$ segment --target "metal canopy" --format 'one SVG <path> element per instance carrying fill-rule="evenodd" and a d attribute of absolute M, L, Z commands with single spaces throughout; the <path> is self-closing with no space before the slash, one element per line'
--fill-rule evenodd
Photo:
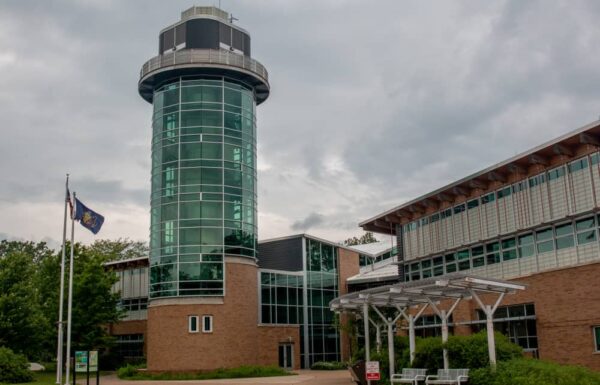
<path fill-rule="evenodd" d="M 448 319 L 462 299 L 474 299 L 486 314 L 486 320 L 490 365 L 494 368 L 496 363 L 495 346 L 493 327 L 493 314 L 506 294 L 512 294 L 520 290 L 524 290 L 526 286 L 519 283 L 481 277 L 460 273 L 456 273 L 417 281 L 400 283 L 367 289 L 343 295 L 331 301 L 329 305 L 332 311 L 362 313 L 365 335 L 365 359 L 369 362 L 369 306 L 373 309 L 388 327 L 388 344 L 390 364 L 390 379 L 394 372 L 394 352 L 392 340 L 392 327 L 401 316 L 409 322 L 410 360 L 412 364 L 414 359 L 415 349 L 415 322 L 423 313 L 426 308 L 430 307 L 442 320 L 442 340 L 446 343 L 448 336 Z M 393 308 L 397 310 L 398 314 L 395 319 L 387 318 L 380 312 L 379 308 Z M 498 295 L 493 305 L 486 305 L 481 297 L 482 294 Z M 449 363 L 446 349 L 444 349 L 444 368 L 448 369 Z M 442 300 L 450 304 L 449 309 L 443 308 Z M 407 310 L 412 307 L 414 315 Z"/>

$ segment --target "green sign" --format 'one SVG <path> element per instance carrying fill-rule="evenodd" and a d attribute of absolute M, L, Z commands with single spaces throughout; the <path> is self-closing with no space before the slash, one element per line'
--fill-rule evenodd
<path fill-rule="evenodd" d="M 76 351 L 75 354 L 75 372 L 87 372 L 88 360 L 87 353 L 89 352 L 85 351 Z"/>
<path fill-rule="evenodd" d="M 80 373 L 84 373 L 88 372 L 88 363 L 89 365 L 89 372 L 94 372 L 98 371 L 98 351 L 75 351 L 75 371 Z M 89 363 L 88 360 L 88 353 L 89 355 Z"/>

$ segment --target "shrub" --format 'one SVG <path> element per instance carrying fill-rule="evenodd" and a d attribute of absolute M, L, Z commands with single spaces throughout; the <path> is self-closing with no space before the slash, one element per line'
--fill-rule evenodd
<path fill-rule="evenodd" d="M 469 383 L 472 385 L 542 385 L 596 385 L 600 384 L 600 374 L 581 367 L 563 365 L 531 359 L 521 358 L 498 363 L 496 372 L 492 372 L 489 367 L 474 370 L 470 372 L 470 379 Z"/>
<path fill-rule="evenodd" d="M 322 361 L 318 361 L 320 362 L 315 362 L 311 367 L 312 370 L 338 370 L 345 369 L 347 368 L 347 364 L 343 362 L 331 361 L 332 362 Z"/>
<path fill-rule="evenodd" d="M 468 336 L 450 336 L 446 345 L 451 368 L 468 368 L 472 369 L 488 367 L 489 363 L 487 336 L 486 332 L 484 331 Z M 443 345 L 440 337 L 432 338 L 417 339 L 416 343 L 415 360 L 411 366 L 421 368 L 428 368 L 432 374 L 438 369 L 443 367 Z M 522 357 L 522 349 L 517 345 L 510 342 L 507 337 L 497 332 L 495 336 L 497 361 L 505 361 Z M 396 352 L 400 358 L 408 359 L 407 352 Z M 399 365 L 398 367 L 408 367 Z"/>
<path fill-rule="evenodd" d="M 15 383 L 21 383 L 33 381 L 33 375 L 31 371 L 29 371 L 29 367 L 27 359 L 22 355 L 14 353 L 11 349 L 4 347 L 0 347 L 0 382 Z"/>
<path fill-rule="evenodd" d="M 416 340 L 415 359 L 412 366 L 416 368 L 427 368 L 431 373 L 435 373 L 436 369 L 443 368 L 443 347 L 441 338 L 437 337 L 427 338 Z"/>
<path fill-rule="evenodd" d="M 122 367 L 117 370 L 117 374 L 118 378 L 123 379 L 131 378 L 135 376 L 138 372 L 138 366 L 130 365 L 132 364 L 127 364 L 126 366 Z"/>
<path fill-rule="evenodd" d="M 486 330 L 469 336 L 453 336 L 449 338 L 446 346 L 447 348 L 451 367 L 456 368 L 483 368 L 489 366 L 489 356 Z M 516 358 L 522 357 L 522 348 L 517 345 L 510 342 L 507 337 L 500 333 L 495 333 L 495 337 L 496 355 L 497 361 L 507 361 Z"/>

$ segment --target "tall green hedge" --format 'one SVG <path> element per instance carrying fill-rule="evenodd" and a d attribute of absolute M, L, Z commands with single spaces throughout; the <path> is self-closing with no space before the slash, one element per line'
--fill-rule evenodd
<path fill-rule="evenodd" d="M 472 369 L 488 367 L 489 363 L 487 336 L 486 332 L 483 331 L 478 333 L 467 336 L 450 336 L 446 345 L 448 351 L 449 363 L 451 368 L 468 368 Z M 443 346 L 441 338 L 426 338 L 417 341 L 415 357 L 412 367 L 427 368 L 432 374 L 438 369 L 443 367 Z M 517 345 L 510 342 L 507 337 L 499 333 L 495 333 L 496 355 L 498 361 L 505 361 L 522 356 L 522 349 Z"/>

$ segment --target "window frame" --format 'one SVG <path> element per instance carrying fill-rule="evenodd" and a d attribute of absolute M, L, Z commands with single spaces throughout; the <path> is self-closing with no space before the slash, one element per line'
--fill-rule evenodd
<path fill-rule="evenodd" d="M 188 333 L 198 333 L 199 331 L 198 322 L 199 324 L 199 316 L 197 315 L 188 315 Z M 191 327 L 193 326 L 193 319 L 195 322 L 195 328 Z"/>
<path fill-rule="evenodd" d="M 213 324 L 214 326 L 214 320 L 213 315 L 203 315 L 202 318 L 202 333 L 213 333 L 213 328 L 214 330 Z M 206 320 L 209 320 L 209 328 L 205 328 L 206 324 Z"/>
<path fill-rule="evenodd" d="M 600 325 L 593 325 L 592 328 L 592 335 L 594 343 L 594 352 L 596 353 L 600 353 Z M 598 332 L 598 336 L 597 334 Z"/>

